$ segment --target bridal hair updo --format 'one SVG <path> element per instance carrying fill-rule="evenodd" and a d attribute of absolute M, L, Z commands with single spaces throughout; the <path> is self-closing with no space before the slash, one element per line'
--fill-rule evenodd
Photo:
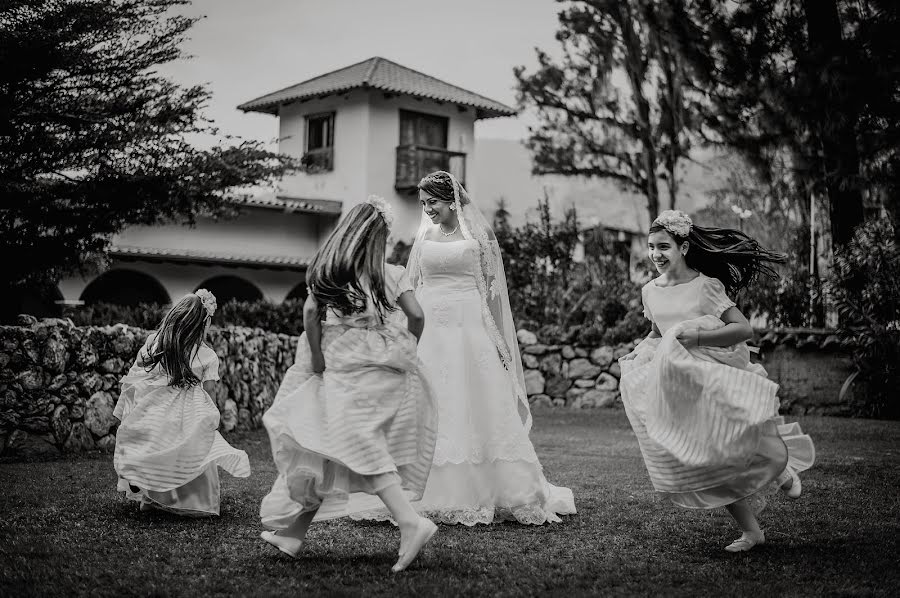
<path fill-rule="evenodd" d="M 445 171 L 435 171 L 423 177 L 417 186 L 418 189 L 443 202 L 451 203 L 455 203 L 454 187 L 451 175 Z M 467 193 L 463 186 L 459 183 L 459 197 L 461 205 L 466 205 L 471 202 Z"/>

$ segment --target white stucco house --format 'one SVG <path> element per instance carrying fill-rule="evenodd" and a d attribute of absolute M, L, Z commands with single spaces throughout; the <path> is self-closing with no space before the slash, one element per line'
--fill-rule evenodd
<path fill-rule="evenodd" d="M 109 267 L 97 275 L 71 277 L 60 281 L 58 303 L 80 304 L 104 301 L 126 304 L 145 302 L 167 303 L 202 286 L 213 291 L 220 301 L 264 299 L 275 302 L 305 295 L 305 267 L 343 212 L 373 193 L 384 196 L 395 206 L 394 240 L 411 240 L 421 218 L 415 188 L 421 177 L 436 169 L 449 170 L 465 183 L 475 150 L 474 125 L 478 119 L 515 115 L 513 108 L 377 56 L 240 104 L 239 110 L 267 113 L 279 118 L 279 151 L 300 159 L 305 169 L 283 179 L 276 192 L 240 201 L 243 215 L 231 220 L 200 219 L 193 229 L 174 223 L 161 226 L 128 228 L 114 238 Z"/>

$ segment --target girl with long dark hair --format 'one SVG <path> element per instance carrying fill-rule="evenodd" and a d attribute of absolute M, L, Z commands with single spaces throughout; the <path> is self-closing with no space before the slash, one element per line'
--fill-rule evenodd
<path fill-rule="evenodd" d="M 792 499 L 801 495 L 800 472 L 812 467 L 815 446 L 796 424 L 787 425 L 778 415 L 777 385 L 767 379 L 765 369 L 749 360 L 750 351 L 746 343 L 754 335 L 749 322 L 728 296 L 751 284 L 758 275 L 776 275 L 770 265 L 783 262 L 785 257 L 767 250 L 742 232 L 728 229 L 698 227 L 681 211 L 665 211 L 653 222 L 648 238 L 649 256 L 660 275 L 642 288 L 643 312 L 653 325 L 650 335 L 620 361 L 622 398 L 655 490 L 680 507 L 699 509 L 725 507 L 744 533 L 724 549 L 730 552 L 746 551 L 766 541 L 750 500 L 773 483 Z"/>
<path fill-rule="evenodd" d="M 119 477 L 118 490 L 125 492 L 127 498 L 140 502 L 141 510 L 156 508 L 184 515 L 219 515 L 219 466 L 238 478 L 251 474 L 246 452 L 231 447 L 218 432 L 220 415 L 212 396 L 218 376 L 219 360 L 214 351 L 203 342 L 216 306 L 215 296 L 201 288 L 179 300 L 164 317 L 158 329 L 148 337 L 129 372 L 121 381 L 121 394 L 113 414 L 122 421 L 116 435 L 114 466 Z"/>
<path fill-rule="evenodd" d="M 300 340 L 294 365 L 288 370 L 273 403 L 262 419 L 270 438 L 274 460 L 279 474 L 270 493 L 263 500 L 260 511 L 263 524 L 272 530 L 261 533 L 264 540 L 292 557 L 298 557 L 311 522 L 349 515 L 357 504 L 361 510 L 373 508 L 365 495 L 375 495 L 385 505 L 401 531 L 399 558 L 392 571 L 405 570 L 436 531 L 436 525 L 416 514 L 409 501 L 421 497 L 428 476 L 436 439 L 436 414 L 430 393 L 419 373 L 416 347 L 425 320 L 403 268 L 384 263 L 391 216 L 390 206 L 381 198 L 373 196 L 350 210 L 316 255 L 307 272 L 309 295 L 304 306 L 305 331 Z M 406 317 L 405 323 L 395 316 L 398 308 Z"/>

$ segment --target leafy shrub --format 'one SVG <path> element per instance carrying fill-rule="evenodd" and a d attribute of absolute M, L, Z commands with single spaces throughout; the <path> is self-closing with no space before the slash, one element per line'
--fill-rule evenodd
<path fill-rule="evenodd" d="M 859 226 L 851 242 L 835 254 L 834 277 L 827 283 L 827 290 L 836 305 L 840 318 L 839 331 L 842 337 L 854 344 L 853 358 L 859 372 L 858 378 L 864 385 L 865 391 L 853 393 L 857 400 L 853 407 L 857 415 L 900 419 L 900 401 L 897 397 L 900 386 L 900 249 L 894 239 L 894 231 L 889 219 L 871 221 Z"/>
<path fill-rule="evenodd" d="M 168 310 L 168 306 L 145 303 L 133 306 L 128 306 L 109 303 L 97 303 L 78 307 L 66 306 L 64 310 L 64 316 L 72 319 L 77 326 L 105 326 L 120 323 L 144 329 L 155 329 L 158 325 Z"/>
<path fill-rule="evenodd" d="M 776 265 L 775 269 L 779 276 L 776 280 L 762 275 L 750 286 L 742 291 L 734 300 L 745 314 L 764 318 L 768 327 L 814 327 L 821 326 L 825 319 L 821 282 L 817 276 L 810 274 L 808 261 L 809 227 L 798 226 L 790 230 L 792 237 L 783 247 L 775 247 L 779 251 L 785 251 L 788 256 L 788 263 Z"/>
<path fill-rule="evenodd" d="M 647 334 L 650 325 L 642 315 L 640 305 L 640 286 L 630 280 L 628 253 L 605 238 L 600 229 L 579 231 L 576 212 L 569 210 L 561 222 L 553 223 L 550 218 L 549 206 L 546 200 L 538 203 L 539 220 L 517 229 L 509 227 L 502 205 L 495 215 L 494 226 L 501 249 L 508 280 L 511 307 L 517 326 L 533 329 L 538 336 L 548 342 L 575 343 L 586 345 L 607 344 L 629 341 Z M 576 261 L 573 254 L 580 243 L 584 250 L 584 260 Z"/>

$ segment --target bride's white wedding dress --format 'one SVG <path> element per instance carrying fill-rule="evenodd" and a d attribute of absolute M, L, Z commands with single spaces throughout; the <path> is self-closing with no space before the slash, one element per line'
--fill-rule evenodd
<path fill-rule="evenodd" d="M 483 305 L 476 281 L 479 265 L 479 244 L 474 239 L 447 242 L 422 240 L 420 261 L 421 281 L 415 293 L 426 315 L 426 326 L 418 348 L 419 359 L 426 366 L 438 407 L 438 438 L 431 471 L 423 498 L 415 508 L 444 523 L 471 525 L 509 519 L 531 525 L 560 521 L 558 515 L 576 513 L 571 489 L 553 486 L 547 482 L 520 413 L 519 399 L 495 345 L 488 333 L 482 313 Z"/>

